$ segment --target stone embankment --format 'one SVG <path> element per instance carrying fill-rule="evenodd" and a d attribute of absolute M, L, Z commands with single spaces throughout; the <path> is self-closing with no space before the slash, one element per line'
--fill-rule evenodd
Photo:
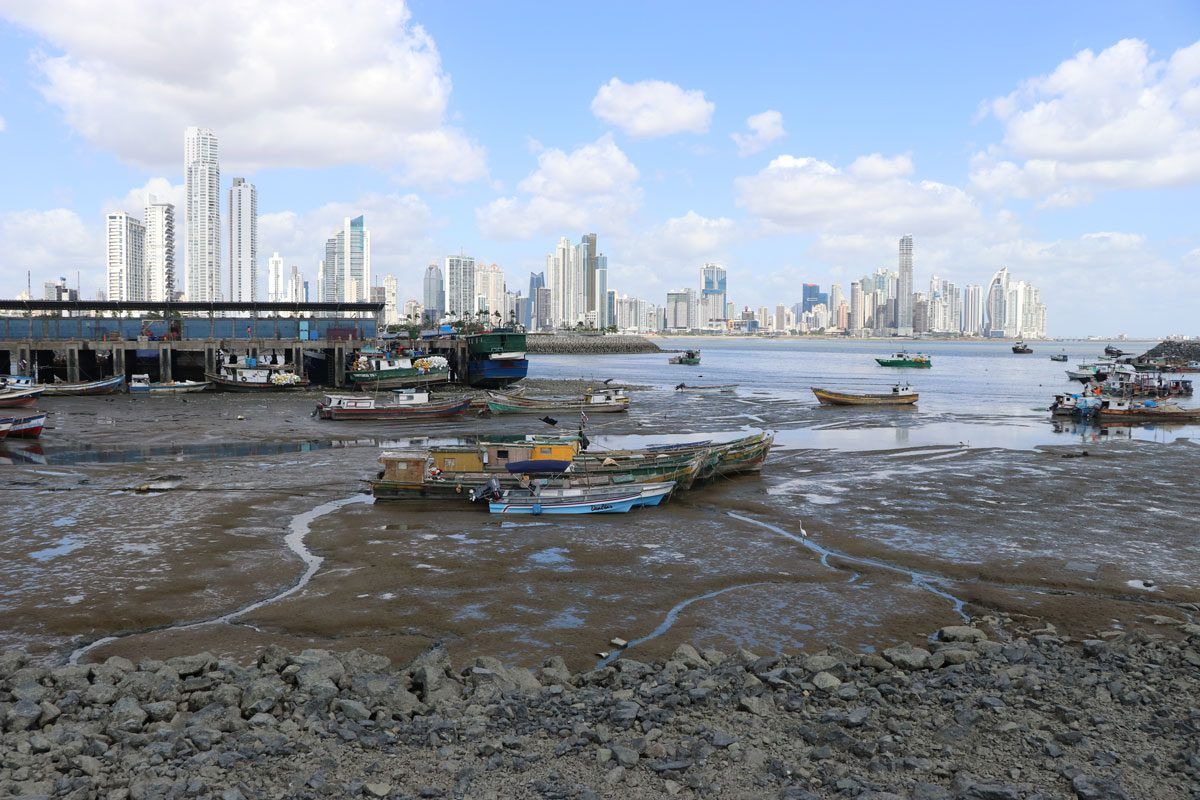
<path fill-rule="evenodd" d="M 1161 342 L 1146 353 L 1145 358 L 1164 358 L 1171 362 L 1200 362 L 1200 341 L 1190 341 L 1167 340 Z"/>
<path fill-rule="evenodd" d="M 203 654 L 135 664 L 117 656 L 97 665 L 38 666 L 18 652 L 0 656 L 0 795 L 147 800 L 158 798 L 561 798 L 702 797 L 804 800 L 827 797 L 1005 800 L 1200 797 L 1200 627 L 1163 615 L 1148 632 L 1108 632 L 1096 638 L 1072 643 L 1049 627 L 1022 630 L 994 617 L 943 629 L 932 640 L 864 655 L 839 648 L 787 656 L 762 656 L 743 650 L 731 654 L 682 646 L 663 664 L 624 658 L 607 667 L 573 675 L 557 657 L 530 671 L 483 657 L 464 669 L 455 668 L 439 646 L 401 670 L 365 651 L 289 653 L 269 647 L 251 667 Z"/>
<path fill-rule="evenodd" d="M 663 351 L 658 345 L 644 337 L 632 335 L 589 335 L 567 334 L 527 334 L 527 352 L 534 354 L 553 354 L 574 355 L 659 353 Z"/>

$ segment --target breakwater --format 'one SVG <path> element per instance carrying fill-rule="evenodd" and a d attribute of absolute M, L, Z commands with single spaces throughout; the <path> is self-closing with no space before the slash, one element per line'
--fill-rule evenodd
<path fill-rule="evenodd" d="M 1144 358 L 1150 359 L 1163 358 L 1173 363 L 1184 362 L 1200 362 L 1200 341 L 1188 341 L 1166 340 L 1161 342 L 1144 354 Z"/>
<path fill-rule="evenodd" d="M 632 335 L 589 335 L 567 334 L 531 334 L 527 334 L 527 352 L 534 354 L 587 355 L 600 354 L 630 354 L 663 352 L 658 345 L 644 337 Z"/>
<path fill-rule="evenodd" d="M 1001 615 L 943 628 L 930 638 L 863 654 L 835 646 L 814 652 L 762 656 L 744 649 L 731 653 L 682 645 L 662 662 L 620 661 L 573 674 L 556 655 L 531 670 L 484 657 L 457 667 L 444 647 L 435 645 L 401 669 L 366 651 L 264 649 L 250 666 L 206 653 L 136 663 L 116 656 L 100 664 L 40 665 L 19 651 L 0 655 L 0 714 L 5 732 L 0 749 L 0 795 L 152 799 L 184 796 L 244 800 L 272 797 L 473 798 L 528 797 L 774 797 L 804 800 L 833 796 L 951 798 L 1071 797 L 1100 799 L 1189 797 L 1200 778 L 1194 699 L 1200 687 L 1200 629 L 1182 613 L 1148 618 L 1149 631 L 1104 630 L 1078 643 L 1039 623 Z"/>

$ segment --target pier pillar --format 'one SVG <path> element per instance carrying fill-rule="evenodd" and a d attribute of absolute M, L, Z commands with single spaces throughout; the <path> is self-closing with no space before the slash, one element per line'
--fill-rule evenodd
<path fill-rule="evenodd" d="M 299 346 L 293 346 L 291 349 L 291 362 L 296 372 L 303 377 L 307 377 L 305 374 L 304 365 L 303 348 Z"/>
<path fill-rule="evenodd" d="M 67 381 L 73 383 L 80 382 L 79 348 L 76 346 L 68 346 L 65 353 L 66 357 L 66 361 Z"/>
<path fill-rule="evenodd" d="M 206 346 L 204 350 L 204 372 L 207 374 L 216 374 L 216 357 L 214 348 L 210 346 Z"/>
<path fill-rule="evenodd" d="M 341 388 L 345 385 L 345 375 L 346 355 L 344 346 L 339 345 L 335 345 L 333 349 L 334 357 L 334 382 L 336 387 Z"/>
<path fill-rule="evenodd" d="M 12 365 L 14 373 L 29 376 L 33 376 L 33 352 L 31 347 L 21 346 L 17 352 L 17 359 Z M 25 368 L 23 371 L 20 367 L 22 360 L 25 364 Z"/>
<path fill-rule="evenodd" d="M 164 382 L 169 382 L 173 380 L 172 373 L 172 358 L 173 350 L 168 346 L 160 346 L 159 351 L 159 381 Z"/>
<path fill-rule="evenodd" d="M 126 375 L 125 349 L 118 347 L 113 349 L 112 354 L 112 359 L 113 376 Z"/>

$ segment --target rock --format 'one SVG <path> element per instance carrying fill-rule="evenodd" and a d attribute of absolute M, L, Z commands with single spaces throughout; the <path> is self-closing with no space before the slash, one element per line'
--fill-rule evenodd
<path fill-rule="evenodd" d="M 391 785 L 387 783 L 373 782 L 364 784 L 363 790 L 365 796 L 377 798 L 386 798 L 391 792 Z"/>
<path fill-rule="evenodd" d="M 110 723 L 113 727 L 123 731 L 132 732 L 140 731 L 148 715 L 141 707 L 136 700 L 131 697 L 123 697 L 111 706 L 110 715 Z"/>
<path fill-rule="evenodd" d="M 80 755 L 75 757 L 74 762 L 77 767 L 85 774 L 91 777 L 96 777 L 102 772 L 103 766 L 99 759 L 86 755 Z"/>
<path fill-rule="evenodd" d="M 804 670 L 811 674 L 823 672 L 831 672 L 845 668 L 842 661 L 830 655 L 824 654 L 818 654 L 810 656 L 804 660 L 803 665 Z"/>
<path fill-rule="evenodd" d="M 1129 796 L 1125 793 L 1116 781 L 1105 778 L 1095 777 L 1085 774 L 1077 774 L 1071 781 L 1072 788 L 1079 800 L 1129 800 Z"/>
<path fill-rule="evenodd" d="M 274 676 L 254 680 L 243 691 L 239 704 L 242 711 L 251 714 L 263 712 L 270 712 L 287 692 L 287 686 L 280 680 Z"/>
<path fill-rule="evenodd" d="M 709 666 L 697 650 L 691 644 L 681 644 L 673 653 L 669 660 L 681 664 L 690 669 L 704 669 Z"/>
<path fill-rule="evenodd" d="M 210 653 L 205 652 L 197 655 L 175 657 L 166 660 L 166 665 L 176 672 L 181 677 L 196 676 L 215 668 L 217 664 L 216 658 Z"/>
<path fill-rule="evenodd" d="M 748 712 L 757 716 L 764 716 L 773 712 L 775 708 L 774 704 L 769 696 L 745 696 L 739 699 L 739 709 Z"/>
<path fill-rule="evenodd" d="M 918 670 L 923 669 L 928 665 L 930 654 L 927 650 L 906 644 L 883 650 L 883 655 L 892 665 L 905 670 Z"/>
<path fill-rule="evenodd" d="M 952 642 L 962 642 L 973 643 L 988 640 L 988 637 L 985 632 L 977 628 L 969 626 L 947 626 L 940 629 L 938 633 L 938 638 L 943 641 Z"/>
<path fill-rule="evenodd" d="M 339 699 L 333 702 L 333 709 L 336 713 L 340 713 L 348 719 L 356 721 L 360 721 L 370 718 L 370 712 L 368 708 L 360 702 L 348 699 Z"/>
<path fill-rule="evenodd" d="M 613 756 L 621 767 L 632 768 L 637 765 L 640 757 L 637 751 L 630 747 L 614 743 L 610 747 Z"/>
<path fill-rule="evenodd" d="M 735 743 L 737 739 L 721 729 L 714 729 L 709 732 L 708 739 L 712 746 L 721 749 L 729 747 Z"/>
<path fill-rule="evenodd" d="M 614 786 L 622 782 L 625 776 L 625 768 L 619 765 L 606 772 L 603 778 L 604 782 L 610 786 Z"/>
<path fill-rule="evenodd" d="M 814 675 L 811 680 L 814 686 L 818 689 L 825 692 L 831 692 L 841 685 L 841 681 L 829 672 L 825 671 L 821 671 Z"/>
<path fill-rule="evenodd" d="M 18 732 L 29 730 L 34 727 L 43 712 L 40 705 L 34 701 L 26 699 L 20 701 L 8 708 L 5 718 L 5 728 L 10 731 Z"/>

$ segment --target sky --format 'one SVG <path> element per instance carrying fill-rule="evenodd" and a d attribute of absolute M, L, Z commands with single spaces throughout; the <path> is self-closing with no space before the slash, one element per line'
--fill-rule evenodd
<path fill-rule="evenodd" d="M 174 201 L 182 227 L 183 133 L 187 125 L 211 127 L 220 139 L 223 192 L 237 175 L 258 186 L 260 270 L 276 250 L 313 280 L 326 240 L 347 216 L 363 213 L 372 235 L 372 271 L 398 277 L 402 296 L 419 298 L 424 265 L 461 251 L 504 268 L 511 289 L 524 289 L 560 237 L 595 232 L 610 265 L 609 288 L 659 303 L 672 288 L 699 285 L 700 266 L 709 260 L 727 266 L 730 301 L 754 307 L 799 302 L 802 283 L 848 283 L 881 267 L 896 269 L 898 237 L 913 234 L 918 291 L 935 275 L 961 285 L 986 282 L 1000 266 L 1041 288 L 1051 336 L 1196 334 L 1200 280 L 1200 3 L 928 3 L 600 3 L 321 1 L 162 3 L 155 0 L 0 0 L 0 297 L 63 275 L 91 297 L 104 281 L 103 214 L 116 209 L 140 214 L 148 191 Z"/>

